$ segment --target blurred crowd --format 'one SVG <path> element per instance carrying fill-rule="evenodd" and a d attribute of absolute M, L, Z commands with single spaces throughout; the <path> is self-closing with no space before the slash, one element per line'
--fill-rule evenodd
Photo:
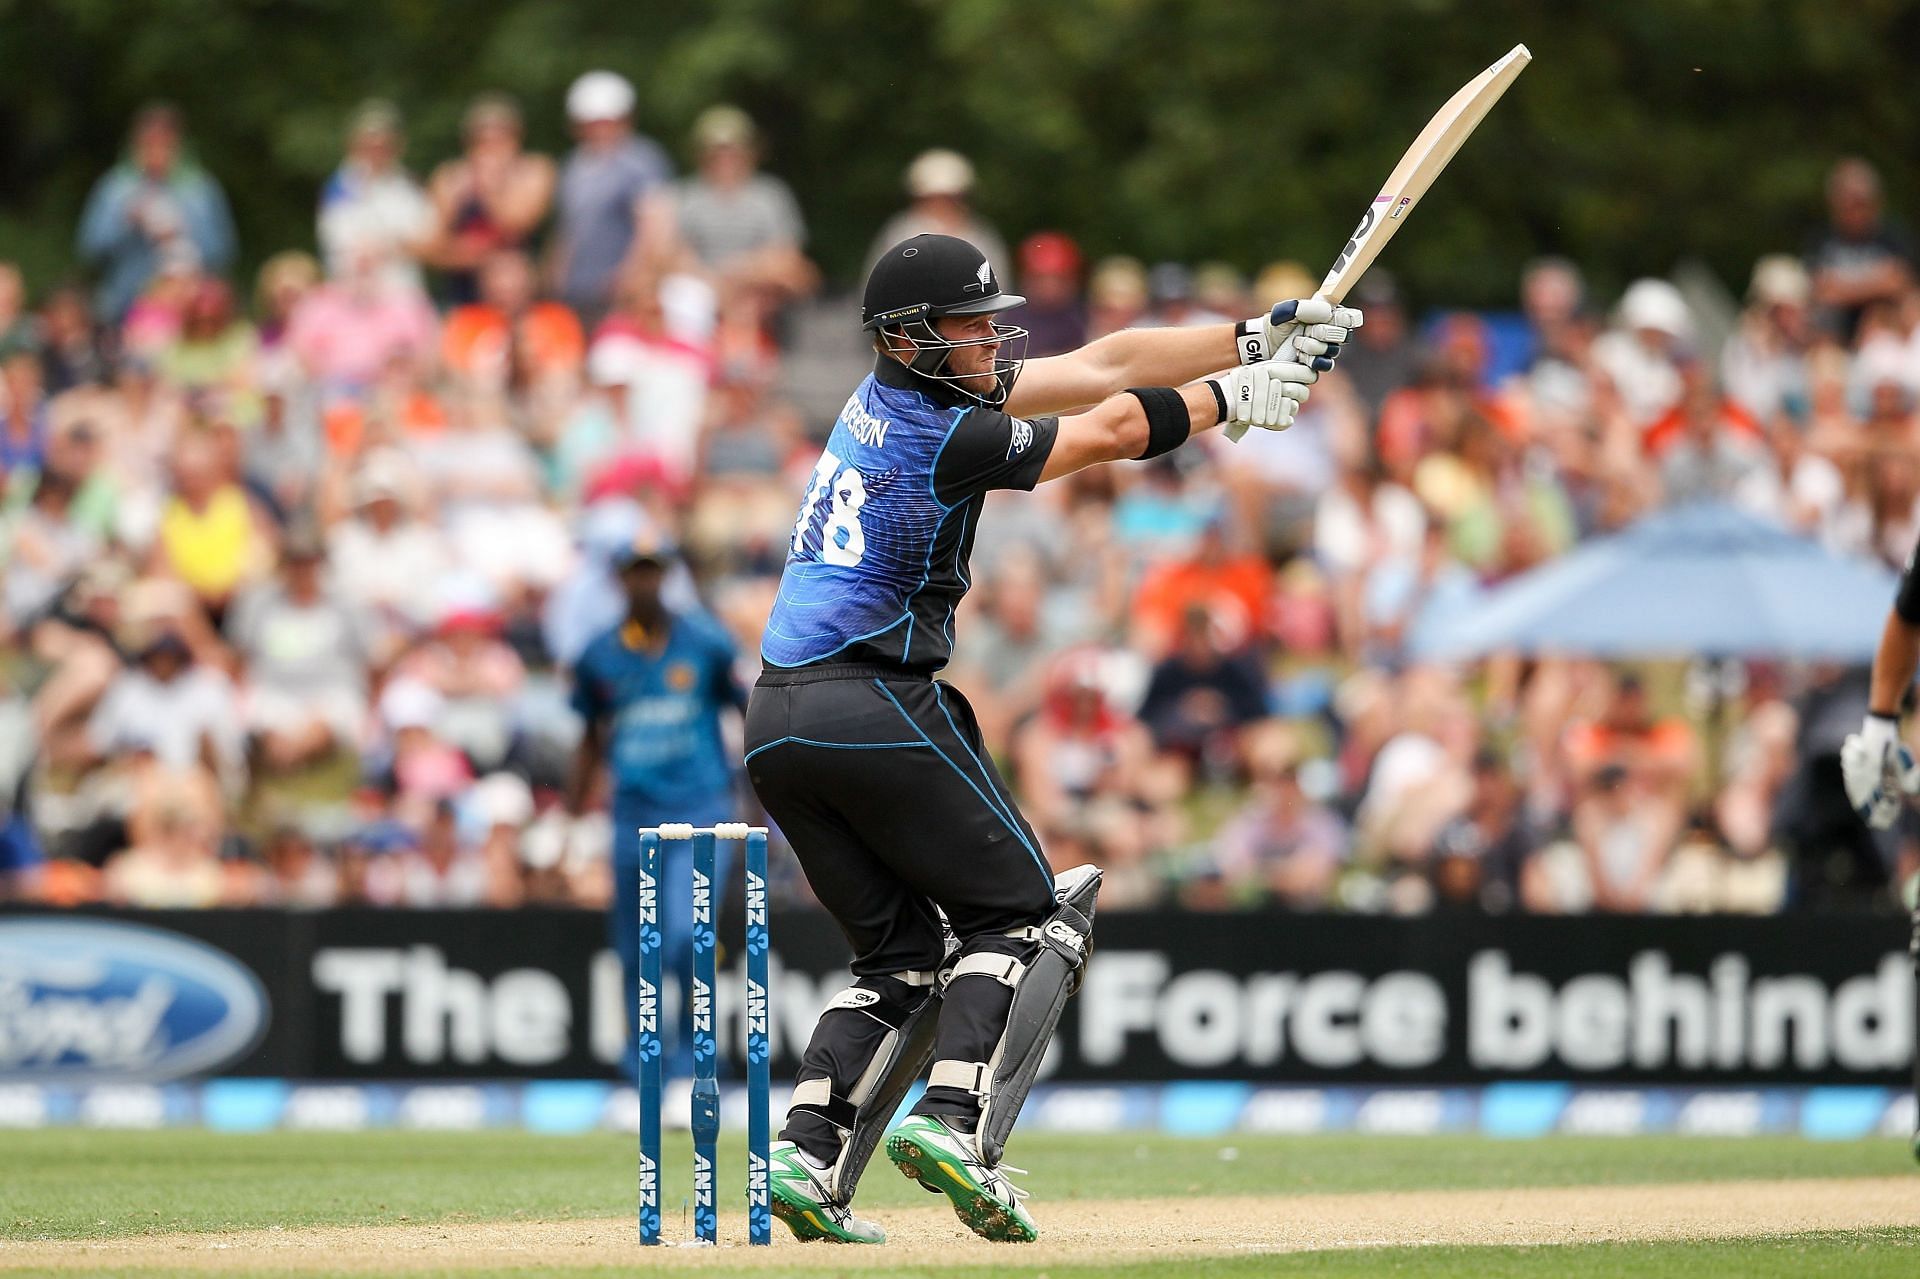
<path fill-rule="evenodd" d="M 607 823 L 573 820 L 563 799 L 581 726 L 569 703 L 569 667 L 625 607 L 611 563 L 640 537 L 676 545 L 670 600 L 710 611 L 732 634 L 747 683 L 805 475 L 867 353 L 845 298 L 820 297 L 802 209 L 763 161 L 754 121 L 723 104 L 666 144 L 637 130 L 629 82 L 593 71 L 568 92 L 571 146 L 552 156 L 531 145 L 513 99 L 485 94 L 466 110 L 461 151 L 415 173 L 399 111 L 370 101 L 345 122 L 342 162 L 317 195 L 314 246 L 276 252 L 244 283 L 222 178 L 195 163 L 186 120 L 167 105 L 142 110 L 77 228 L 75 279 L 30 296 L 17 269 L 0 261 L 0 789 L 0 894 L 61 904 L 491 906 L 607 900 Z M 1368 322 L 1289 432 L 1232 446 L 1212 437 L 1153 462 L 1097 468 L 1029 494 L 999 493 L 979 531 L 953 668 L 1055 863 L 1105 866 L 1104 908 L 1769 912 L 1796 906 L 1883 903 L 1920 861 L 1915 830 L 1869 837 L 1843 801 L 1834 752 L 1865 706 L 1862 671 L 1785 664 L 1612 666 L 1510 655 L 1459 669 L 1412 659 L 1415 622 L 1668 504 L 1717 498 L 1851 554 L 1900 565 L 1920 533 L 1920 295 L 1913 251 L 1862 160 L 1835 165 L 1807 245 L 1757 262 L 1743 293 L 1649 277 L 1601 298 L 1564 259 L 1526 264 L 1512 313 L 1416 313 L 1380 270 L 1355 297 Z M 1067 350 L 1120 328 L 1231 321 L 1316 287 L 1304 265 L 1153 264 L 1090 254 L 1060 230 L 1005 239 L 974 210 L 968 159 L 941 149 L 918 157 L 873 248 L 930 229 L 973 239 L 1023 294 L 1031 357 Z"/>

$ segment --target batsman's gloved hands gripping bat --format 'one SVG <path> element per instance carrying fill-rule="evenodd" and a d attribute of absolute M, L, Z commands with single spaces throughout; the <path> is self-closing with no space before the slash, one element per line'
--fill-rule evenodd
<path fill-rule="evenodd" d="M 1275 304 L 1269 312 L 1236 325 L 1237 343 L 1243 367 L 1273 360 L 1297 360 L 1317 372 L 1330 371 L 1350 333 L 1365 323 L 1360 309 L 1337 306 L 1318 297 L 1286 300 Z M 1249 424 L 1230 420 L 1225 432 L 1230 440 L 1239 441 Z"/>
<path fill-rule="evenodd" d="M 1906 797 L 1920 792 L 1920 766 L 1900 735 L 1897 718 L 1869 713 L 1860 731 L 1845 738 L 1840 754 L 1845 791 L 1857 814 L 1872 828 L 1885 830 L 1895 823 Z"/>
<path fill-rule="evenodd" d="M 1295 357 L 1258 363 L 1209 379 L 1224 405 L 1223 423 L 1235 439 L 1253 425 L 1270 430 L 1284 430 L 1292 425 L 1300 405 L 1309 398 L 1312 383 L 1318 379 L 1320 373 L 1306 361 L 1307 357 Z"/>

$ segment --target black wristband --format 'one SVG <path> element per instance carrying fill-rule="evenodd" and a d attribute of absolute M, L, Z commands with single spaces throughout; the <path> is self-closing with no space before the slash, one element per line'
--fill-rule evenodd
<path fill-rule="evenodd" d="M 1141 404 L 1149 427 L 1149 439 L 1146 449 L 1134 460 L 1146 460 L 1163 455 L 1177 448 L 1188 439 L 1192 428 L 1191 415 L 1180 392 L 1170 387 L 1127 388 Z"/>
<path fill-rule="evenodd" d="M 1217 379 L 1209 379 L 1204 383 L 1212 393 L 1215 399 L 1217 415 L 1217 423 L 1225 423 L 1229 416 L 1229 405 L 1222 383 Z"/>

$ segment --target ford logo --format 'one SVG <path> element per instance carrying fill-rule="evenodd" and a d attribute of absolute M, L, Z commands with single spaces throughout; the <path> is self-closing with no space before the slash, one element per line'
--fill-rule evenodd
<path fill-rule="evenodd" d="M 115 920 L 39 918 L 0 920 L 0 1077 L 55 1076 L 65 1079 L 166 1079 L 211 1071 L 248 1053 L 259 1040 L 269 1019 L 266 993 L 252 971 L 222 951 L 174 933 Z"/>

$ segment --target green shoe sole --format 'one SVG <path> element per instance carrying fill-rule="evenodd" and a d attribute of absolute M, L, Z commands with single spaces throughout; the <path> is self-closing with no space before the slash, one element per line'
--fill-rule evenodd
<path fill-rule="evenodd" d="M 846 1244 L 870 1244 L 884 1242 L 884 1236 L 870 1239 L 849 1234 L 835 1227 L 827 1216 L 811 1201 L 789 1198 L 783 1195 L 776 1185 L 771 1194 L 771 1208 L 774 1216 L 786 1224 L 796 1239 L 802 1242 L 824 1241 Z"/>
<path fill-rule="evenodd" d="M 896 1134 L 887 1140 L 887 1155 L 903 1174 L 929 1189 L 946 1195 L 960 1218 L 976 1235 L 995 1242 L 1034 1242 L 1039 1232 L 1031 1223 L 982 1190 L 966 1176 L 964 1170 L 940 1152 L 923 1147 L 909 1134 Z"/>

